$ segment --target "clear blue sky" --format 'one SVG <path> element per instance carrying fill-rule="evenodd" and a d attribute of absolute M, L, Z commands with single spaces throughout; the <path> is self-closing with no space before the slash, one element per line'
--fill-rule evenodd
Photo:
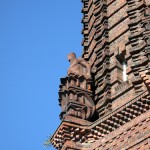
<path fill-rule="evenodd" d="M 66 58 L 67 54 L 72 51 L 76 52 L 78 57 L 82 52 L 81 42 L 82 38 L 81 32 L 82 26 L 81 22 L 82 16 L 81 11 L 82 5 L 80 0 L 0 0 L 0 75 L 0 150 L 46 150 L 42 143 L 47 139 L 47 137 L 56 130 L 60 122 L 59 118 L 60 108 L 58 105 L 58 89 L 60 77 L 65 77 L 69 64 Z M 49 149 L 54 150 L 51 146 Z"/>

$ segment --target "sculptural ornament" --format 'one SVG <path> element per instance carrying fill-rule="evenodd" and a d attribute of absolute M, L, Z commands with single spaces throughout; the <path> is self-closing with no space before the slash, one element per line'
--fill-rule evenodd
<path fill-rule="evenodd" d="M 82 58 L 76 58 L 76 54 L 72 52 L 73 53 L 68 54 L 68 61 L 70 62 L 70 66 L 68 70 L 68 75 L 72 73 L 72 74 L 81 76 L 82 75 L 87 78 L 91 78 L 91 67 L 89 63 Z"/>
<path fill-rule="evenodd" d="M 70 116 L 82 119 L 89 120 L 93 115 L 95 111 L 95 105 L 93 99 L 93 94 L 92 87 L 93 81 L 91 75 L 91 67 L 89 63 L 83 58 L 76 58 L 76 57 L 75 53 L 70 53 L 68 56 L 68 61 L 70 62 L 70 66 L 68 70 L 67 76 L 65 78 L 61 78 L 61 83 L 59 93 L 59 98 L 60 106 L 62 107 L 62 111 L 59 118 L 64 119 Z"/>

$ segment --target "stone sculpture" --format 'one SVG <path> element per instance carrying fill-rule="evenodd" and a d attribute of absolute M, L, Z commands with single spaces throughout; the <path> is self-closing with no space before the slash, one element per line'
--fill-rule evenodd
<path fill-rule="evenodd" d="M 76 57 L 75 53 L 71 53 L 68 55 L 68 59 L 70 63 L 70 66 L 68 70 L 67 77 L 63 78 L 61 78 L 61 83 L 59 93 L 59 98 L 60 106 L 62 107 L 62 111 L 60 115 L 61 120 L 62 119 L 64 119 L 68 116 L 71 116 L 76 117 L 81 119 L 90 120 L 95 110 L 95 105 L 93 99 L 92 85 L 93 83 L 91 76 L 91 68 L 89 63 L 82 58 L 76 58 Z"/>
<path fill-rule="evenodd" d="M 68 56 L 68 61 L 70 62 L 70 66 L 68 70 L 68 75 L 71 73 L 75 75 L 80 75 L 78 76 L 82 75 L 86 77 L 87 78 L 91 78 L 91 68 L 89 63 L 82 58 L 76 58 L 76 57 L 75 53 L 70 53 Z"/>

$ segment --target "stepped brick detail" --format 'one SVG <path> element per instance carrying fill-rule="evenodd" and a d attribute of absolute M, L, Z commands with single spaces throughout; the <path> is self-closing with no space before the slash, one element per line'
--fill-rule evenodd
<path fill-rule="evenodd" d="M 59 100 L 62 111 L 60 115 L 62 122 L 54 134 L 49 140 L 54 147 L 59 150 L 130 150 L 139 150 L 137 149 L 146 150 L 150 149 L 150 0 L 82 0 L 83 6 L 82 10 L 83 16 L 82 20 L 83 26 L 82 32 L 83 36 L 82 44 L 83 48 L 82 58 L 72 57 L 68 59 L 71 63 L 67 76 L 61 79 L 61 83 L 59 93 Z M 71 56 L 75 54 L 72 52 Z"/>

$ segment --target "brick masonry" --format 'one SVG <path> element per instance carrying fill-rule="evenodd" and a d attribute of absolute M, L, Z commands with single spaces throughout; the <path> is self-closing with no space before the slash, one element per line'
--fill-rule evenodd
<path fill-rule="evenodd" d="M 61 150 L 129 150 L 127 149 L 136 150 L 146 150 L 150 149 L 150 4 L 149 0 L 82 0 L 83 6 L 82 10 L 83 16 L 82 22 L 83 24 L 83 31 L 82 29 L 83 38 L 82 42 L 83 48 L 83 53 L 82 58 L 88 62 L 91 66 L 94 85 L 92 90 L 94 93 L 93 100 L 95 107 L 95 113 L 92 119 L 88 120 L 69 116 L 64 119 L 50 140 L 50 141 L 55 148 Z M 123 75 L 125 69 L 127 78 L 125 82 Z M 124 63 L 127 65 L 124 67 Z"/>

